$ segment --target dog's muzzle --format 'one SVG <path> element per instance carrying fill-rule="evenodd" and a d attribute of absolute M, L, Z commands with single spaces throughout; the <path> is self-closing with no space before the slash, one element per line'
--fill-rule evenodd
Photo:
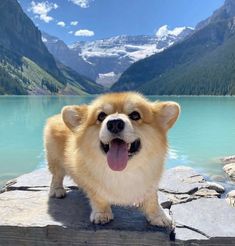
<path fill-rule="evenodd" d="M 136 154 L 138 153 L 141 147 L 141 143 L 140 139 L 136 139 L 135 141 L 131 143 L 127 143 L 123 140 L 119 138 L 114 138 L 107 144 L 102 143 L 104 142 L 100 142 L 100 145 L 103 152 L 107 154 L 107 161 L 110 168 L 115 171 L 120 171 L 124 170 L 127 165 L 128 160 Z"/>
<path fill-rule="evenodd" d="M 131 157 L 138 152 L 139 152 L 141 146 L 141 142 L 140 139 L 135 140 L 135 141 L 130 144 L 128 144 L 124 141 L 122 139 L 116 138 L 117 139 L 113 139 L 109 144 L 105 144 L 101 142 L 100 141 L 101 147 L 101 148 L 104 152 L 105 153 L 107 154 L 109 150 L 112 143 L 117 143 L 118 145 L 123 144 L 127 144 L 128 146 L 128 156 Z"/>

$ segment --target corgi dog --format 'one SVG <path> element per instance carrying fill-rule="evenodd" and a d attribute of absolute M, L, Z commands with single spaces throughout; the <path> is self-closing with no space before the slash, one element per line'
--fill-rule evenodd
<path fill-rule="evenodd" d="M 111 205 L 130 206 L 137 203 L 150 224 L 163 227 L 172 227 L 172 218 L 163 210 L 158 201 L 157 189 L 163 171 L 165 158 L 167 153 L 167 132 L 175 124 L 180 112 L 180 106 L 174 102 L 150 102 L 142 95 L 132 92 L 112 93 L 101 95 L 88 105 L 66 106 L 62 109 L 61 114 L 49 118 L 46 124 L 44 132 L 44 141 L 49 169 L 52 175 L 50 190 L 50 197 L 63 198 L 66 192 L 63 186 L 63 180 L 66 175 L 70 176 L 74 181 L 86 194 L 90 202 L 91 210 L 90 221 L 96 224 L 105 224 L 113 219 Z"/>

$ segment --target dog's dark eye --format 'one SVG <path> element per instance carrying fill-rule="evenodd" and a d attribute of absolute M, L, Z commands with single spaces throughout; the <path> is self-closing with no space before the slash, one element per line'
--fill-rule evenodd
<path fill-rule="evenodd" d="M 105 119 L 107 115 L 105 114 L 107 113 L 102 112 L 100 113 L 99 114 L 97 120 L 101 122 Z"/>
<path fill-rule="evenodd" d="M 140 114 L 136 111 L 133 111 L 130 115 L 129 113 L 129 118 L 132 120 L 136 121 L 140 119 L 141 119 L 141 118 Z"/>

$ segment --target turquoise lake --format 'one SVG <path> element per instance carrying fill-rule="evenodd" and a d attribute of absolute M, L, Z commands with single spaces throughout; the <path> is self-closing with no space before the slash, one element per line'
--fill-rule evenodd
<path fill-rule="evenodd" d="M 223 173 L 221 164 L 218 158 L 235 154 L 235 97 L 159 97 L 151 96 L 149 100 L 172 100 L 180 103 L 182 110 L 180 118 L 173 129 L 170 130 L 169 135 L 170 150 L 168 159 L 166 165 L 167 168 L 179 165 L 185 165 L 193 167 L 202 172 L 208 175 L 219 175 Z M 92 100 L 93 97 L 62 96 L 58 97 L 34 96 L 2 96 L 0 99 L 0 186 L 6 181 L 19 175 L 28 172 L 46 165 L 44 157 L 43 144 L 42 137 L 43 127 L 47 118 L 52 115 L 60 112 L 61 108 L 65 105 L 86 103 Z"/>

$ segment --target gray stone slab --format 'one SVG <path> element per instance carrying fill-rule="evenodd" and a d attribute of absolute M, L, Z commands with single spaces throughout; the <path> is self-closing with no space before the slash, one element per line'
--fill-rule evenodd
<path fill-rule="evenodd" d="M 205 236 L 199 233 L 187 228 L 182 227 L 182 228 L 177 227 L 176 230 L 177 233 L 176 236 L 177 241 L 181 241 L 185 242 L 189 240 L 204 240 L 208 241 L 208 238 Z"/>
<path fill-rule="evenodd" d="M 183 225 L 186 227 L 191 228 L 196 232 L 209 238 L 231 238 L 235 239 L 235 209 L 227 205 L 226 201 L 223 199 L 214 199 L 216 198 L 208 199 L 203 198 L 192 202 L 172 206 L 171 211 L 176 222 L 176 225 Z M 184 233 L 178 228 L 176 228 L 176 238 L 184 239 Z"/>
<path fill-rule="evenodd" d="M 166 192 L 172 193 L 187 194 L 192 193 L 201 188 L 205 188 L 212 189 L 220 193 L 224 192 L 224 188 L 220 185 L 214 182 L 208 182 L 196 171 L 189 167 L 182 166 L 182 167 L 173 168 L 165 171 L 160 183 L 160 189 Z M 37 187 L 49 187 L 51 180 L 51 174 L 46 168 L 42 168 L 34 171 L 30 173 L 22 175 L 15 179 L 8 182 L 6 187 L 10 189 L 27 188 L 32 187 L 36 188 Z M 67 187 L 76 187 L 76 185 L 70 177 L 66 176 L 63 184 Z"/>
<path fill-rule="evenodd" d="M 29 173 L 22 175 L 15 179 L 9 181 L 6 185 L 7 187 L 11 187 L 12 189 L 16 188 L 20 188 L 37 187 L 49 187 L 50 185 L 51 179 L 51 175 L 47 168 L 41 168 L 43 169 L 38 169 L 30 173 Z M 72 179 L 66 176 L 64 181 L 64 185 L 68 187 L 71 186 L 76 186 L 76 185 L 72 180 Z"/>
<path fill-rule="evenodd" d="M 61 227 L 55 226 L 50 226 L 41 228 L 37 227 L 30 227 L 26 228 L 20 227 L 2 227 L 0 237 L 0 245 L 3 246 L 63 246 L 91 246 L 95 245 L 104 246 L 108 246 L 112 245 L 117 246 L 127 245 L 130 246 L 134 245 L 139 246 L 148 246 L 155 245 L 168 246 L 172 245 L 163 235 L 155 232 L 134 232 L 124 231 L 100 230 L 93 231 L 85 230 L 79 230 L 69 229 Z"/>
<path fill-rule="evenodd" d="M 47 239 L 50 241 L 50 236 L 48 237 L 48 228 L 57 228 L 57 235 L 51 235 L 59 242 L 71 242 L 78 239 L 78 234 L 82 237 L 76 243 L 81 242 L 81 240 L 89 242 L 92 244 L 97 241 L 100 245 L 104 243 L 108 244 L 112 241 L 118 245 L 125 242 L 132 242 L 140 245 L 145 243 L 151 245 L 150 242 L 169 242 L 169 233 L 165 229 L 156 227 L 149 225 L 142 213 L 134 208 L 126 208 L 114 207 L 113 211 L 115 219 L 110 223 L 106 225 L 94 225 L 89 222 L 90 207 L 86 198 L 80 190 L 71 190 L 65 199 L 56 199 L 48 198 L 48 191 L 23 191 L 15 190 L 0 194 L 0 245 L 2 246 L 5 239 L 9 237 L 12 242 L 17 238 L 20 242 L 25 240 L 25 234 L 29 235 L 29 241 L 42 239 L 42 241 Z M 23 230 L 23 227 L 25 232 L 21 236 L 18 232 Z M 36 234 L 35 238 L 31 237 Z M 36 233 L 40 234 L 40 238 Z M 5 228 L 8 228 L 7 233 Z"/>
<path fill-rule="evenodd" d="M 169 193 L 180 194 L 192 194 L 196 192 L 197 190 L 206 188 L 214 190 L 220 193 L 224 193 L 224 188 L 220 185 L 214 182 L 207 182 L 202 175 L 197 172 L 193 169 L 189 167 L 184 166 L 180 166 L 170 169 L 166 170 L 164 173 L 159 187 L 161 191 Z"/>
<path fill-rule="evenodd" d="M 159 188 L 164 191 L 171 193 L 187 193 L 187 194 L 194 191 L 198 189 L 198 188 L 204 180 L 203 176 L 199 175 L 196 171 L 189 167 L 183 167 L 185 166 L 181 167 L 178 167 L 171 169 L 166 170 L 163 175 Z M 192 181 L 192 178 L 196 179 L 194 180 L 196 181 Z"/>
<path fill-rule="evenodd" d="M 1 226 L 13 226 L 18 225 L 26 227 L 29 226 L 38 226 L 57 225 L 65 227 L 71 227 L 81 229 L 91 229 L 98 228 L 102 229 L 104 226 L 95 226 L 90 223 L 89 219 L 90 211 L 90 207 L 86 198 L 80 190 L 72 190 L 67 193 L 66 199 L 60 199 L 48 198 L 48 192 L 44 191 L 13 191 L 2 193 L 0 196 L 0 210 Z M 131 231 L 159 230 L 160 229 L 149 225 L 145 219 L 142 213 L 135 208 L 127 208 L 113 207 L 114 216 L 116 217 L 114 221 L 106 225 L 105 229 L 121 229 Z"/>
<path fill-rule="evenodd" d="M 90 208 L 87 199 L 83 194 L 70 179 L 66 179 L 65 185 L 69 187 L 66 199 L 48 199 L 48 193 L 51 176 L 47 169 L 41 169 L 29 174 L 23 175 L 12 182 L 10 182 L 0 195 L 0 246 L 10 245 L 92 245 L 173 245 L 169 240 L 169 233 L 165 229 L 154 227 L 149 225 L 142 213 L 135 208 L 129 208 L 113 207 L 114 221 L 106 225 L 92 225 L 89 220 Z M 207 198 L 217 196 L 224 188 L 216 183 L 210 183 L 204 180 L 202 176 L 190 168 L 179 167 L 165 173 L 161 187 L 167 187 L 167 190 L 159 191 L 159 199 L 164 208 L 170 209 L 177 223 L 176 232 L 176 240 L 174 244 L 179 245 L 226 245 L 235 245 L 235 212 L 234 208 L 227 205 L 225 199 L 213 198 Z M 176 203 L 181 203 L 183 204 L 172 205 Z M 195 198 L 200 200 L 193 201 Z"/>

